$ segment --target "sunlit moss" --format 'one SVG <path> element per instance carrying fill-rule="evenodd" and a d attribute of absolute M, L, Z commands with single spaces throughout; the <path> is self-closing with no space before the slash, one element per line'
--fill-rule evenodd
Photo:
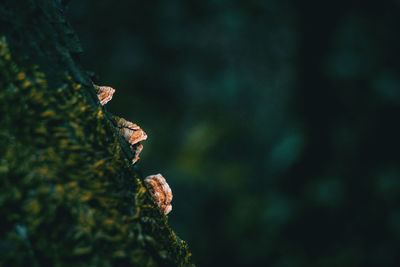
<path fill-rule="evenodd" d="M 180 266 L 190 265 L 190 255 L 186 244 L 178 239 L 168 226 L 166 219 L 155 206 L 141 183 L 140 179 L 126 160 L 110 123 L 106 120 L 101 106 L 93 107 L 86 102 L 83 86 L 74 82 L 72 77 L 68 75 L 63 77 L 64 84 L 57 89 L 48 88 L 45 75 L 39 71 L 38 66 L 30 66 L 25 63 L 13 61 L 5 39 L 0 38 L 0 111 L 3 117 L 0 122 L 0 214 L 7 214 L 5 221 L 8 226 L 0 230 L 3 237 L 12 233 L 25 241 L 16 244 L 11 247 L 17 250 L 19 259 L 0 258 L 0 265 L 18 262 L 29 262 L 50 263 L 54 265 L 78 263 L 88 265 L 109 265 L 124 263 L 136 266 L 153 266 L 169 264 Z M 19 229 L 26 229 L 24 236 Z M 28 241 L 29 247 L 24 246 Z"/>

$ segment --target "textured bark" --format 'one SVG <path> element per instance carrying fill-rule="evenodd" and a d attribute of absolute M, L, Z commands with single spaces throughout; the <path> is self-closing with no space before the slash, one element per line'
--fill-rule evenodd
<path fill-rule="evenodd" d="M 0 265 L 9 266 L 21 265 L 44 266 L 80 265 L 111 266 L 121 265 L 144 266 L 191 266 L 191 255 L 185 242 L 179 239 L 169 227 L 167 217 L 160 212 L 143 185 L 140 173 L 130 162 L 133 156 L 126 141 L 118 134 L 113 117 L 98 102 L 90 79 L 74 56 L 82 51 L 77 38 L 63 15 L 63 1 L 47 0 L 2 0 L 0 7 L 0 211 L 1 216 L 0 241 Z"/>

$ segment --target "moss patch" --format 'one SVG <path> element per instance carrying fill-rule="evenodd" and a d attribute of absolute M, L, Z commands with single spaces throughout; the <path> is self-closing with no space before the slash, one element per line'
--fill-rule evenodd
<path fill-rule="evenodd" d="M 0 212 L 3 226 L 0 231 L 0 265 L 74 265 L 114 266 L 120 264 L 128 264 L 138 266 L 190 265 L 190 253 L 185 242 L 179 240 L 168 226 L 167 218 L 156 208 L 137 174 L 123 154 L 113 126 L 105 117 L 101 106 L 94 108 L 88 104 L 84 92 L 91 89 L 75 83 L 68 74 L 60 75 L 63 85 L 55 91 L 48 88 L 45 75 L 35 66 L 13 59 L 4 37 L 0 41 L 0 114 Z"/>

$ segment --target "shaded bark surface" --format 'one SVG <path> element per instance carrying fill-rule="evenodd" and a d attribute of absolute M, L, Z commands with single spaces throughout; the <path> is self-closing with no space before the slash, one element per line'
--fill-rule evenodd
<path fill-rule="evenodd" d="M 119 265 L 148 266 L 191 266 L 191 255 L 185 242 L 179 239 L 168 225 L 168 219 L 157 208 L 143 185 L 140 171 L 130 164 L 132 156 L 129 146 L 116 131 L 114 117 L 99 105 L 90 78 L 76 60 L 76 55 L 82 51 L 76 36 L 63 15 L 62 1 L 40 0 L 4 0 L 0 6 L 0 186 L 0 210 L 2 226 L 0 232 L 0 265 L 80 265 L 112 266 Z"/>

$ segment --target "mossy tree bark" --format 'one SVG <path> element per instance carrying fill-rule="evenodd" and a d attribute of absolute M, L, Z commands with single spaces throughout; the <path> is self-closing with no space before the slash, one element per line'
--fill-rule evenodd
<path fill-rule="evenodd" d="M 76 60 L 75 54 L 82 52 L 77 38 L 63 16 L 63 1 L 51 0 L 2 0 L 0 7 L 0 211 L 1 216 L 0 241 L 0 265 L 9 266 L 21 265 L 46 266 L 80 265 L 111 266 L 121 265 L 144 266 L 192 266 L 188 248 L 185 242 L 179 239 L 169 227 L 167 219 L 154 204 L 150 196 L 142 184 L 140 172 L 130 164 L 132 154 L 127 143 L 119 135 L 112 116 L 98 102 L 90 79 Z"/>

